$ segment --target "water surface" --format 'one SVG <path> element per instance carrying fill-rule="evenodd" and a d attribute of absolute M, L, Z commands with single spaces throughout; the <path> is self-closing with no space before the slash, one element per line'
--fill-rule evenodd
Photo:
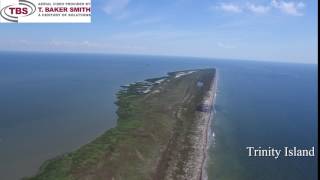
<path fill-rule="evenodd" d="M 35 173 L 43 161 L 65 152 L 71 151 L 88 142 L 116 124 L 115 106 L 116 94 L 120 86 L 126 84 L 152 77 L 163 76 L 166 72 L 187 69 L 219 67 L 219 83 L 215 117 L 213 125 L 216 136 L 210 152 L 210 159 L 208 169 L 209 179 L 300 179 L 304 177 L 311 179 L 316 178 L 316 163 L 315 158 L 292 159 L 253 159 L 247 157 L 244 148 L 249 145 L 282 147 L 291 145 L 308 147 L 316 145 L 317 121 L 317 89 L 316 76 L 317 70 L 314 65 L 290 64 L 271 63 L 227 60 L 168 57 L 143 56 L 95 55 L 28 53 L 0 53 L 0 178 L 7 180 L 15 180 L 21 177 Z"/>

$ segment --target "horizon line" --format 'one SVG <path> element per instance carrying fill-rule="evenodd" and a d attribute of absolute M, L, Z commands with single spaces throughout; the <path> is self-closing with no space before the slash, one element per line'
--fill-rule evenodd
<path fill-rule="evenodd" d="M 247 58 L 249 59 L 239 58 L 240 59 L 235 58 L 219 57 L 198 56 L 179 55 L 175 55 L 155 54 L 151 54 L 131 53 L 120 53 L 100 52 L 86 52 L 66 51 L 44 51 L 24 50 L 26 51 L 20 50 L 0 50 L 0 52 L 7 53 L 29 53 L 50 54 L 73 54 L 102 55 L 106 55 L 127 56 L 144 56 L 165 57 L 186 58 L 192 59 L 190 58 L 196 58 L 206 60 L 216 60 L 237 61 L 249 61 L 253 62 L 278 63 L 297 64 L 314 65 L 318 65 L 318 59 L 314 62 L 307 62 L 289 61 L 285 61 L 281 60 L 279 61 L 272 59 L 268 60 L 264 59 L 255 59 Z"/>

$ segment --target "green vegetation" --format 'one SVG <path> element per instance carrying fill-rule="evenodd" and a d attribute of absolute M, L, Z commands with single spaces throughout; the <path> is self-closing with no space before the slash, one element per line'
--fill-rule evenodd
<path fill-rule="evenodd" d="M 192 143 L 188 134 L 192 133 L 192 129 L 194 125 L 196 107 L 201 101 L 204 92 L 209 88 L 214 72 L 211 68 L 206 70 L 199 70 L 194 73 L 175 79 L 175 73 L 170 73 L 166 80 L 158 84 L 153 84 L 148 93 L 141 93 L 141 88 L 145 86 L 145 83 L 135 83 L 118 92 L 117 110 L 118 122 L 116 127 L 107 131 L 99 137 L 75 151 L 45 162 L 35 177 L 24 178 L 27 180 L 89 180 L 112 179 L 116 180 L 121 179 L 139 180 L 150 179 L 163 179 L 166 169 L 166 165 L 176 153 L 180 153 L 181 160 L 178 164 L 177 174 L 184 173 L 182 170 L 184 165 L 183 160 L 192 149 L 188 148 L 188 144 Z M 200 81 L 206 85 L 200 88 L 195 85 Z M 150 82 L 154 82 L 164 77 L 147 80 Z"/>

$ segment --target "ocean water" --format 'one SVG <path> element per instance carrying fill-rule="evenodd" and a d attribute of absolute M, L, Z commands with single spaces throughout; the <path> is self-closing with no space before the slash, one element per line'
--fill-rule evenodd
<path fill-rule="evenodd" d="M 252 146 L 266 148 L 270 147 L 283 150 L 286 147 L 296 147 L 302 149 L 308 149 L 314 146 L 318 150 L 317 141 L 317 103 L 317 71 L 316 67 L 311 65 L 293 64 L 249 63 L 238 64 L 236 68 L 220 68 L 220 74 L 216 107 L 216 112 L 213 125 L 214 138 L 210 152 L 210 159 L 208 167 L 209 179 L 228 180 L 282 180 L 286 179 L 295 180 L 308 179 L 310 180 L 317 179 L 317 152 L 315 157 L 285 157 L 281 156 L 278 160 L 271 157 L 248 157 L 248 152 L 246 148 Z"/>
<path fill-rule="evenodd" d="M 248 61 L 171 57 L 115 55 L 23 53 L 14 53 L 0 52 L 0 179 L 9 180 L 15 180 L 35 173 L 43 161 L 63 153 L 71 151 L 90 141 L 108 129 L 116 125 L 115 105 L 116 93 L 122 85 L 152 77 L 162 76 L 169 71 L 188 69 L 217 67 L 219 71 L 217 101 L 215 107 L 216 112 L 212 126 L 215 136 L 212 140 L 209 154 L 208 173 L 209 179 L 227 180 L 256 179 L 317 179 L 317 163 L 316 158 L 281 158 L 277 160 L 270 158 L 256 158 L 248 157 L 245 147 L 250 146 L 270 146 L 279 148 L 286 146 L 308 147 L 317 145 L 317 70 L 315 65 L 273 63 Z"/>

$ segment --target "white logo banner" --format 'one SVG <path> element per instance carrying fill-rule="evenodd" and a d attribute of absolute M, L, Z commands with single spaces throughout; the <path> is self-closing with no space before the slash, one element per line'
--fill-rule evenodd
<path fill-rule="evenodd" d="M 91 23 L 91 0 L 0 0 L 0 23 Z"/>

